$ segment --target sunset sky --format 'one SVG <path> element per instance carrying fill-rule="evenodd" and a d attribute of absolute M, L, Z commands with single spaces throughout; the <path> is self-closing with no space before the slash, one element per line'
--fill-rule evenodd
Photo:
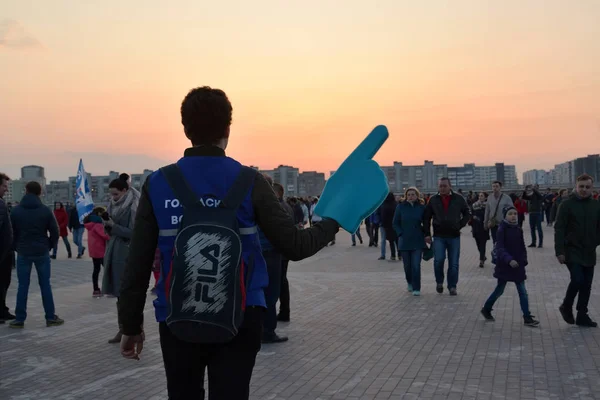
<path fill-rule="evenodd" d="M 37 0 L 4 2 L 0 12 L 0 128 L 2 143 L 0 170 L 15 176 L 23 164 L 44 165 L 48 179 L 64 179 L 75 174 L 81 156 L 89 173 L 101 175 L 113 170 L 135 173 L 177 160 L 188 145 L 180 123 L 179 104 L 190 88 L 207 85 L 225 90 L 234 106 L 232 133 L 228 154 L 247 164 L 269 169 L 285 163 L 306 170 L 333 171 L 375 125 L 386 124 L 391 137 L 375 158 L 382 165 L 391 165 L 394 160 L 421 165 L 425 159 L 457 166 L 467 162 L 490 164 L 499 161 L 517 165 L 519 173 L 531 168 L 549 168 L 557 163 L 600 151 L 600 0 L 461 0 L 433 1 L 376 0 L 232 1 L 181 0 L 170 3 L 152 0 Z"/>

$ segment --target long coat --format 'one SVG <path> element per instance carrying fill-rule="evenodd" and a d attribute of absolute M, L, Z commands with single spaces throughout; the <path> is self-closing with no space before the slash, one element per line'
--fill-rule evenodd
<path fill-rule="evenodd" d="M 63 208 L 59 209 L 55 209 L 54 212 L 55 218 L 56 218 L 59 229 L 59 233 L 60 237 L 67 237 L 68 235 L 68 231 L 67 229 L 69 221 L 69 217 L 67 211 Z"/>
<path fill-rule="evenodd" d="M 121 281 L 129 251 L 129 245 L 133 229 L 128 227 L 133 226 L 132 218 L 134 217 L 130 207 L 119 219 L 113 219 L 114 223 L 112 228 L 107 229 L 110 238 L 107 244 L 104 259 L 105 272 L 103 277 L 102 288 L 103 293 L 107 294 L 111 294 L 119 298 L 120 293 Z"/>

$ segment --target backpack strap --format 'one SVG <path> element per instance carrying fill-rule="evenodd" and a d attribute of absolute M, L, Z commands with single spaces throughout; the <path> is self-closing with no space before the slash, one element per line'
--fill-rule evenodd
<path fill-rule="evenodd" d="M 199 199 L 185 178 L 181 170 L 177 164 L 171 164 L 160 169 L 171 189 L 176 197 L 185 208 L 190 208 L 199 204 Z"/>
<path fill-rule="evenodd" d="M 243 166 L 238 176 L 231 187 L 229 191 L 221 202 L 221 207 L 227 208 L 233 210 L 237 210 L 241 205 L 255 180 L 257 172 L 255 169 Z"/>

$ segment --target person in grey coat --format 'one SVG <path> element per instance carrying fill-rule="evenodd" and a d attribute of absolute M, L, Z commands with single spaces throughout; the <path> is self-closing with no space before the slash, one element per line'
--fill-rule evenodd
<path fill-rule="evenodd" d="M 120 295 L 121 280 L 125 267 L 129 252 L 129 244 L 133 229 L 137 207 L 137 199 L 127 182 L 121 179 L 115 179 L 109 185 L 109 189 L 111 198 L 106 215 L 103 217 L 105 230 L 110 237 L 107 244 L 104 258 L 105 272 L 103 276 L 102 289 L 103 293 L 117 297 L 117 302 Z M 109 340 L 109 343 L 120 343 L 122 335 L 121 326 L 115 337 Z"/>

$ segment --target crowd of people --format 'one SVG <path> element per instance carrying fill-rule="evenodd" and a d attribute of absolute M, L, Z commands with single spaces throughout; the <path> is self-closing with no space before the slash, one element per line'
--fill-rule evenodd
<path fill-rule="evenodd" d="M 178 162 L 151 174 L 140 191 L 132 187 L 129 176 L 124 174 L 109 184 L 110 202 L 107 208 L 98 207 L 82 221 L 75 208 L 70 211 L 58 203 L 53 212 L 40 201 L 41 187 L 37 182 L 28 182 L 22 202 L 9 208 L 0 200 L 0 322 L 10 321 L 10 328 L 24 328 L 32 265 L 37 269 L 47 327 L 65 323 L 56 315 L 50 282 L 51 261 L 57 257 L 57 244 L 62 237 L 69 258 L 73 257 L 67 231 L 71 231 L 79 259 L 87 252 L 93 261 L 92 284 L 94 297 L 109 296 L 117 298 L 118 332 L 108 343 L 119 343 L 123 357 L 138 360 L 145 340 L 143 313 L 152 273 L 156 279 L 152 290 L 170 399 L 183 399 L 196 392 L 204 399 L 204 371 L 208 368 L 210 399 L 248 399 L 252 372 L 261 343 L 280 343 L 289 340 L 276 332 L 278 322 L 290 322 L 289 262 L 310 257 L 326 246 L 334 245 L 340 225 L 327 211 L 318 216 L 320 198 L 285 198 L 283 186 L 224 155 L 230 136 L 232 106 L 223 91 L 206 87 L 192 89 L 181 104 L 181 115 L 185 134 L 192 144 Z M 525 325 L 538 327 L 539 323 L 530 312 L 526 287 L 528 255 L 522 226 L 528 214 L 532 237 L 528 248 L 543 247 L 543 220 L 554 227 L 556 261 L 567 266 L 571 280 L 559 310 L 566 323 L 587 327 L 598 326 L 587 314 L 596 257 L 596 248 L 600 243 L 600 206 L 590 175 L 578 176 L 575 190 L 541 193 L 538 186 L 527 186 L 522 194 L 504 194 L 501 181 L 491 183 L 491 194 L 454 191 L 448 178 L 439 179 L 437 193 L 423 196 L 417 188 L 409 188 L 399 197 L 390 192 L 381 205 L 358 202 L 351 217 L 365 218 L 351 235 L 352 247 L 364 242 L 359 226 L 364 223 L 369 247 L 380 247 L 379 260 L 397 261 L 403 261 L 407 289 L 415 296 L 422 295 L 421 261 L 433 258 L 436 293 L 458 296 L 461 232 L 469 224 L 479 252 L 479 267 L 484 268 L 488 255 L 487 242 L 492 240 L 491 259 L 497 284 L 480 311 L 485 319 L 493 321 L 493 307 L 503 293 L 508 282 L 514 282 L 518 291 Z M 18 281 L 15 315 L 10 313 L 5 300 L 14 265 Z M 9 177 L 0 173 L 0 199 L 7 190 Z M 102 266 L 104 270 L 102 288 L 98 281 Z M 576 318 L 572 307 L 578 295 Z M 87 250 L 83 239 L 84 229 L 87 233 Z"/>

